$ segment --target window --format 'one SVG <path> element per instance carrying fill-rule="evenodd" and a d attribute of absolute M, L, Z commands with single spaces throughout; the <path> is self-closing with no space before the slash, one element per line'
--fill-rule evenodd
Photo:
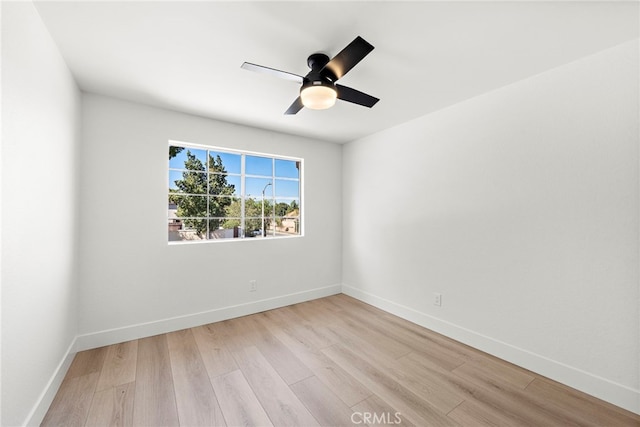
<path fill-rule="evenodd" d="M 301 235 L 301 173 L 302 159 L 290 158 L 218 148 L 179 144 L 171 142 L 169 148 L 168 179 L 168 242 L 201 241 L 227 239 L 252 239 L 275 238 Z"/>

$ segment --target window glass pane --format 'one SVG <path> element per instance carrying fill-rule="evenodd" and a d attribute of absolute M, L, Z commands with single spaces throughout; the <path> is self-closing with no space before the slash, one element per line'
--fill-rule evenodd
<path fill-rule="evenodd" d="M 168 221 L 168 241 L 177 241 L 184 240 L 179 232 L 182 230 L 182 220 L 177 218 L 172 218 L 170 217 Z"/>
<path fill-rule="evenodd" d="M 246 238 L 261 237 L 261 218 L 245 218 L 245 224 L 246 228 L 245 235 Z"/>
<path fill-rule="evenodd" d="M 186 219 L 173 220 L 175 221 L 169 220 L 169 241 L 192 241 L 203 240 L 206 238 L 207 228 L 207 220 L 184 218 Z"/>
<path fill-rule="evenodd" d="M 176 226 L 181 224 L 181 219 L 178 217 L 177 212 L 177 203 L 176 203 L 170 199 L 172 199 L 170 196 L 168 204 L 168 215 L 169 225 L 170 223 L 169 229 L 175 228 Z M 181 226 L 177 228 L 180 230 Z M 170 224 L 174 224 L 173 226 Z"/>
<path fill-rule="evenodd" d="M 176 146 L 169 146 L 169 168 L 176 168 L 180 169 L 184 168 L 184 162 L 186 158 L 186 152 L 184 147 Z"/>
<path fill-rule="evenodd" d="M 222 204 L 223 210 L 223 214 L 216 216 L 227 218 L 237 217 L 238 218 L 242 217 L 241 209 L 242 205 L 241 198 L 237 197 L 230 197 L 228 201 L 215 201 L 217 200 L 210 201 L 210 205 L 212 212 L 216 207 L 216 203 Z M 219 208 L 218 211 L 222 211 Z"/>
<path fill-rule="evenodd" d="M 284 180 L 276 179 L 275 182 L 275 197 L 299 197 L 299 181 L 288 180 Z"/>
<path fill-rule="evenodd" d="M 245 198 L 245 217 L 261 218 L 263 210 L 263 201 L 261 197 L 257 198 Z M 272 216 L 273 214 L 273 203 L 272 199 L 264 198 L 264 213 L 265 217 Z"/>
<path fill-rule="evenodd" d="M 250 238 L 273 237 L 275 234 L 275 220 L 271 217 L 267 217 L 265 220 L 265 224 L 264 233 L 262 233 L 262 218 L 249 218 L 245 220 L 246 228 L 245 237 Z"/>
<path fill-rule="evenodd" d="M 269 227 L 273 228 L 274 219 L 273 212 L 274 207 L 273 200 L 265 198 L 263 202 L 262 197 L 250 198 L 245 199 L 245 221 L 248 237 L 261 237 L 261 233 L 263 221 L 264 219 L 264 229 L 268 231 Z M 262 214 L 264 211 L 264 218 Z"/>
<path fill-rule="evenodd" d="M 269 178 L 255 178 L 247 177 L 245 180 L 245 196 L 250 197 L 256 197 L 261 198 L 264 189 L 265 198 L 271 198 L 273 195 L 273 186 L 269 184 L 273 181 Z"/>
<path fill-rule="evenodd" d="M 265 226 L 266 233 L 265 237 L 272 237 L 276 236 L 276 224 L 275 220 L 270 220 Z"/>
<path fill-rule="evenodd" d="M 245 160 L 245 173 L 249 175 L 253 175 L 272 176 L 273 166 L 272 162 L 273 162 L 272 158 L 246 155 Z"/>
<path fill-rule="evenodd" d="M 224 172 L 232 174 L 241 174 L 241 155 L 237 154 L 228 153 L 212 151 L 209 151 L 209 165 L 210 171 L 215 172 Z"/>
<path fill-rule="evenodd" d="M 275 216 L 279 217 L 290 216 L 299 217 L 299 211 L 300 213 L 299 205 L 300 207 L 299 199 L 277 199 L 275 205 Z"/>
<path fill-rule="evenodd" d="M 299 178 L 299 166 L 300 162 L 296 161 L 290 160 L 275 159 L 275 176 L 279 177 L 294 178 Z"/>
<path fill-rule="evenodd" d="M 209 175 L 209 194 L 214 195 L 240 195 L 241 185 L 241 176 L 233 176 L 221 174 L 213 173 Z"/>
<path fill-rule="evenodd" d="M 241 222 L 241 218 L 230 217 L 226 217 L 228 218 L 225 218 L 219 222 L 219 227 L 225 228 L 226 229 L 238 227 L 240 230 L 240 237 L 242 237 Z"/>
<path fill-rule="evenodd" d="M 207 190 L 207 174 L 203 172 L 183 171 L 184 172 L 176 171 L 170 171 L 169 176 L 169 185 L 170 191 L 191 194 L 206 194 Z"/>
<path fill-rule="evenodd" d="M 295 217 L 288 216 L 284 217 L 277 217 L 275 220 L 275 236 L 300 235 L 300 220 L 297 216 Z"/>
<path fill-rule="evenodd" d="M 209 220 L 209 239 L 230 239 L 242 237 L 241 232 L 239 225 L 233 224 L 232 225 L 232 221 L 218 220 Z M 238 217 L 237 224 L 239 224 L 240 220 Z"/>
<path fill-rule="evenodd" d="M 169 218 L 173 215 L 177 218 L 198 217 L 202 218 L 207 216 L 207 196 L 191 195 L 173 195 L 173 194 L 169 196 L 168 202 L 169 208 Z"/>
<path fill-rule="evenodd" d="M 209 196 L 209 217 L 221 218 L 234 217 L 240 217 L 241 215 L 240 208 L 241 210 L 241 203 L 240 198 L 236 197 L 222 196 Z"/>
<path fill-rule="evenodd" d="M 176 186 L 176 181 L 177 181 L 181 180 L 183 176 L 181 171 L 169 170 L 169 176 L 168 187 L 170 192 L 178 192 L 180 191 L 177 185 Z"/>
<path fill-rule="evenodd" d="M 206 150 L 189 148 L 185 148 L 177 153 L 175 157 L 169 159 L 169 168 L 205 171 L 206 161 Z M 172 149 L 176 150 L 176 147 L 170 147 L 170 152 L 170 157 L 172 153 Z"/>

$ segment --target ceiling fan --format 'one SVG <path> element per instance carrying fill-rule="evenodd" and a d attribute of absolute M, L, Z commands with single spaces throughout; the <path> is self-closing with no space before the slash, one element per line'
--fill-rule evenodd
<path fill-rule="evenodd" d="M 375 48 L 359 36 L 330 60 L 327 55 L 320 53 L 314 53 L 308 57 L 307 63 L 311 70 L 305 77 L 291 73 L 251 63 L 244 62 L 241 68 L 271 75 L 301 84 L 300 95 L 287 110 L 284 114 L 289 115 L 297 114 L 303 107 L 314 109 L 326 109 L 332 107 L 338 99 L 370 108 L 377 103 L 379 99 L 354 89 L 335 83 L 347 73 Z"/>

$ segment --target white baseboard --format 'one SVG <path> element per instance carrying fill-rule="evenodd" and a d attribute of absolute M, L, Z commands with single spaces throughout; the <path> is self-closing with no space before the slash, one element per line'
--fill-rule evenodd
<path fill-rule="evenodd" d="M 640 414 L 640 392 L 569 366 L 499 341 L 388 300 L 347 285 L 333 285 L 307 291 L 280 296 L 228 307 L 136 325 L 77 336 L 70 345 L 68 349 L 23 425 L 36 426 L 41 423 L 57 392 L 76 353 L 85 350 L 183 329 L 242 316 L 341 293 L 348 295 L 400 317 L 483 351 L 587 393 L 625 409 Z"/>
<path fill-rule="evenodd" d="M 343 284 L 342 289 L 343 293 L 402 318 L 451 338 L 485 352 L 559 382 L 640 415 L 640 390 L 636 390 L 570 366 L 492 338 L 394 302 L 377 296 L 353 287 Z"/>
<path fill-rule="evenodd" d="M 341 293 L 342 285 L 333 285 L 325 287 L 259 300 L 237 305 L 225 307 L 198 313 L 191 314 L 113 329 L 77 336 L 77 351 L 81 351 L 152 336 L 202 325 L 256 313 L 327 296 Z"/>
<path fill-rule="evenodd" d="M 23 425 L 28 426 L 39 426 L 44 418 L 77 352 L 90 349 L 170 332 L 242 316 L 341 293 L 342 285 L 334 285 L 326 287 L 260 300 L 238 305 L 192 314 L 114 329 L 76 336 L 68 349 Z"/>
<path fill-rule="evenodd" d="M 77 339 L 74 339 L 69 346 L 65 354 L 38 399 L 36 403 L 23 424 L 25 426 L 39 426 L 42 422 L 73 360 L 77 351 L 76 346 Z"/>

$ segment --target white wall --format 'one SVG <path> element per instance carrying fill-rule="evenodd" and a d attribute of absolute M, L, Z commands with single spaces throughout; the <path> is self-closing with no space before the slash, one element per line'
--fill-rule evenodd
<path fill-rule="evenodd" d="M 343 154 L 343 283 L 345 292 L 553 378 L 640 413 L 639 373 L 640 335 L 639 300 L 639 127 L 638 42 L 633 41 L 346 145 Z M 443 293 L 443 307 L 433 306 L 433 292 Z"/>
<path fill-rule="evenodd" d="M 203 323 L 337 292 L 342 280 L 345 291 L 415 321 L 640 413 L 639 385 L 638 242 L 639 223 L 638 146 L 638 43 L 626 44 L 345 146 L 239 126 L 92 95 L 82 96 L 31 3 L 2 2 L 2 256 L 2 426 L 39 422 L 73 354 L 75 334 L 82 349 Z M 167 140 L 171 139 L 305 158 L 305 238 L 177 245 L 166 244 Z M 442 308 L 431 305 L 433 291 L 444 295 Z M 250 279 L 258 280 L 259 292 L 248 293 Z"/>
<path fill-rule="evenodd" d="M 182 114 L 94 95 L 83 95 L 83 140 L 81 180 L 81 240 L 80 349 L 209 322 L 297 301 L 340 292 L 341 274 L 341 146 Z M 255 241 L 241 241 L 167 245 L 167 224 L 168 142 L 174 140 L 304 158 L 304 237 Z M 249 292 L 249 280 L 258 280 L 258 292 Z"/>
<path fill-rule="evenodd" d="M 3 2 L 2 11 L 2 293 L 2 426 L 9 426 L 39 421 L 38 404 L 46 409 L 56 389 L 69 361 L 69 350 L 77 333 L 76 249 L 77 237 L 77 153 L 80 129 L 80 93 L 71 75 L 31 2 Z"/>

